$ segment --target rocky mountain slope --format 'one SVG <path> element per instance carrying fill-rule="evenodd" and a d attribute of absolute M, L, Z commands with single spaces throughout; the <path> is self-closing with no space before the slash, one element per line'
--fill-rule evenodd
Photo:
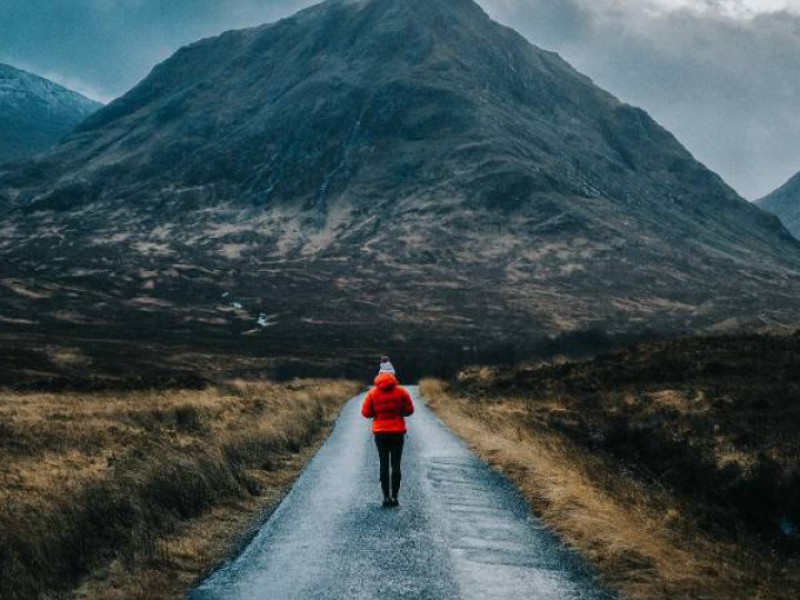
<path fill-rule="evenodd" d="M 800 238 L 800 172 L 787 181 L 784 185 L 757 201 L 756 204 L 765 210 L 776 215 L 786 227 L 795 237 Z"/>
<path fill-rule="evenodd" d="M 0 64 L 0 163 L 29 157 L 52 146 L 73 129 L 87 116 L 103 105 L 48 80 L 4 64 Z"/>
<path fill-rule="evenodd" d="M 271 360 L 295 359 L 338 370 L 344 359 L 358 364 L 379 351 L 397 352 L 426 368 L 459 355 L 502 353 L 557 333 L 599 328 L 612 334 L 650 329 L 665 331 L 795 323 L 800 282 L 800 246 L 776 219 L 740 198 L 644 112 L 616 100 L 554 54 L 536 48 L 512 30 L 493 22 L 472 0 L 330 0 L 273 24 L 225 34 L 182 48 L 131 91 L 98 112 L 49 154 L 0 176 L 0 194 L 4 200 L 0 321 L 10 335 L 40 352 L 45 337 L 97 364 L 141 339 L 144 349 L 128 364 L 169 353 L 178 364 L 198 364 L 197 352 L 243 353 Z"/>

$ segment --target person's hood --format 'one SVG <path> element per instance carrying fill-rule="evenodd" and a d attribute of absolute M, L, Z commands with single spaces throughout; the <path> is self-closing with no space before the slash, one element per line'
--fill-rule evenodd
<path fill-rule="evenodd" d="M 378 388 L 383 391 L 388 391 L 400 384 L 399 383 L 395 376 L 389 373 L 381 373 L 376 377 L 374 381 L 374 385 Z"/>

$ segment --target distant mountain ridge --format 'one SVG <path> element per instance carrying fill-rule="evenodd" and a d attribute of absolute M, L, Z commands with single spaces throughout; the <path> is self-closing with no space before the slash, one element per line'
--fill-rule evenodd
<path fill-rule="evenodd" d="M 180 49 L 129 92 L 93 115 L 53 151 L 0 176 L 0 193 L 8 199 L 2 280 L 16 293 L 0 298 L 0 317 L 36 340 L 38 331 L 57 331 L 67 339 L 115 339 L 126 336 L 134 322 L 138 337 L 180 347 L 213 347 L 336 364 L 388 349 L 431 360 L 445 347 L 466 353 L 497 346 L 507 348 L 560 333 L 596 329 L 614 333 L 789 324 L 798 320 L 796 295 L 800 288 L 800 245 L 775 218 L 745 201 L 640 109 L 625 104 L 599 88 L 555 54 L 534 47 L 511 29 L 495 23 L 472 0 L 329 0 L 276 23 L 224 34 Z"/>
<path fill-rule="evenodd" d="M 100 108 L 102 104 L 37 75 L 0 63 L 0 163 L 25 158 L 52 146 L 90 114 Z"/>
<path fill-rule="evenodd" d="M 800 172 L 792 177 L 783 185 L 766 196 L 756 201 L 756 204 L 765 210 L 776 215 L 792 234 L 800 240 Z"/>

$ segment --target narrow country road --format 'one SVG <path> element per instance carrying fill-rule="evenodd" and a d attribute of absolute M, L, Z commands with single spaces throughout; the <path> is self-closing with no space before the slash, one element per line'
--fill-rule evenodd
<path fill-rule="evenodd" d="M 409 432 L 403 458 L 403 477 L 399 509 L 381 508 L 377 456 L 368 422 L 359 415 L 361 396 L 347 403 L 330 437 L 281 504 L 245 550 L 231 562 L 223 566 L 189 595 L 190 600 L 260 600 L 459 599 L 578 599 L 607 600 L 612 597 L 601 590 L 579 559 L 563 547 L 530 513 L 525 501 L 507 480 L 490 469 L 458 440 L 421 401 L 416 387 L 410 387 L 418 411 L 409 420 Z"/>

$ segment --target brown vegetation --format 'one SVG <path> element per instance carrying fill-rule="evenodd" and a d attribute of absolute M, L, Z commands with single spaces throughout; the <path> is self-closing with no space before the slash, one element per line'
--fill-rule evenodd
<path fill-rule="evenodd" d="M 359 389 L 355 383 L 304 379 L 286 384 L 233 382 L 199 391 L 40 394 L 0 393 L 0 598 L 12 600 L 62 596 L 77 598 L 176 598 L 236 544 L 253 520 L 279 500 L 346 399 Z"/>
<path fill-rule="evenodd" d="M 688 339 L 642 345 L 593 360 L 504 369 L 473 369 L 463 372 L 452 386 L 428 379 L 422 389 L 439 415 L 491 463 L 506 472 L 528 496 L 535 511 L 568 542 L 597 564 L 607 584 L 628 598 L 793 599 L 800 584 L 797 536 L 786 534 L 798 521 L 800 478 L 800 338 L 796 336 L 747 336 Z"/>

